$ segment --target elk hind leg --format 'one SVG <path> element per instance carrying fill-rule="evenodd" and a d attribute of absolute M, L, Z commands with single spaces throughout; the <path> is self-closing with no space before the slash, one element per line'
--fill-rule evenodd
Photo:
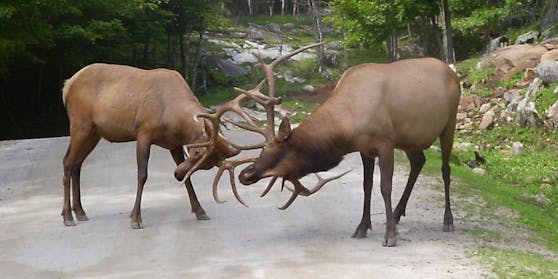
<path fill-rule="evenodd" d="M 405 212 L 408 201 L 413 188 L 420 173 L 426 161 L 423 151 L 416 152 L 406 152 L 407 156 L 410 162 L 410 172 L 406 186 L 399 202 L 396 207 L 394 211 L 394 217 L 396 222 L 399 223 L 401 216 L 405 216 Z"/>
<path fill-rule="evenodd" d="M 383 246 L 391 247 L 396 246 L 397 240 L 396 224 L 395 221 L 391 203 L 392 183 L 394 167 L 394 149 L 389 147 L 384 147 L 379 154 L 379 164 L 381 176 L 380 188 L 382 196 L 384 200 L 386 215 L 386 231 L 384 239 Z"/>
<path fill-rule="evenodd" d="M 450 157 L 453 145 L 453 139 L 455 128 L 455 123 L 449 125 L 443 132 L 440 137 L 441 148 L 442 156 L 442 164 L 441 171 L 444 184 L 445 200 L 445 206 L 443 226 L 443 232 L 450 232 L 455 230 L 453 223 L 453 218 L 451 210 L 450 197 L 450 191 L 451 169 L 449 162 Z"/>
<path fill-rule="evenodd" d="M 356 230 L 352 236 L 354 238 L 362 238 L 366 237 L 368 229 L 371 229 L 370 209 L 371 201 L 371 193 L 373 185 L 373 181 L 374 165 L 375 157 L 369 157 L 362 153 L 361 154 L 361 158 L 363 163 L 364 173 L 363 183 L 364 197 L 364 201 L 362 218 L 360 223 L 357 227 Z"/>
<path fill-rule="evenodd" d="M 200 204 L 189 177 L 184 183 L 188 194 L 191 206 L 191 210 L 196 216 L 197 220 L 210 220 L 211 218 L 207 215 L 205 211 Z M 170 151 L 173 158 L 177 166 L 185 161 L 184 152 L 182 148 L 183 147 L 179 147 Z"/>
<path fill-rule="evenodd" d="M 147 180 L 148 174 L 148 162 L 150 154 L 150 148 L 151 144 L 148 140 L 138 137 L 136 149 L 137 161 L 137 180 L 138 180 L 136 197 L 133 209 L 130 216 L 131 218 L 131 227 L 134 229 L 142 229 L 143 227 L 141 215 L 141 202 L 143 190 L 145 184 Z"/>
<path fill-rule="evenodd" d="M 64 175 L 63 177 L 64 197 L 62 214 L 65 226 L 75 226 L 72 215 L 72 208 L 70 205 L 70 187 L 72 191 L 73 203 L 73 208 L 76 214 L 77 220 L 84 221 L 88 220 L 81 203 L 80 192 L 80 175 L 82 163 L 98 143 L 101 138 L 94 131 L 92 127 L 88 129 L 75 129 L 71 131 L 70 143 L 63 160 Z"/>

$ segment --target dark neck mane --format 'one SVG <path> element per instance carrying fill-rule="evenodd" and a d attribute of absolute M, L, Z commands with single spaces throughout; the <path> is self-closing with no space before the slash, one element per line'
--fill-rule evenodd
<path fill-rule="evenodd" d="M 331 126 L 315 124 L 311 119 L 307 119 L 298 127 L 294 129 L 288 141 L 297 152 L 297 156 L 302 166 L 301 172 L 305 174 L 328 170 L 338 165 L 341 161 L 346 153 L 345 147 L 347 146 L 342 136 L 337 133 Z"/>

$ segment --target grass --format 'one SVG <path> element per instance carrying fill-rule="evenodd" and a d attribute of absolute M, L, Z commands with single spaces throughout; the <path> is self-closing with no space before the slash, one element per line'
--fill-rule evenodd
<path fill-rule="evenodd" d="M 452 164 L 452 196 L 459 196 L 460 203 L 452 203 L 455 208 L 463 209 L 468 212 L 464 219 L 473 222 L 467 219 L 484 220 L 486 224 L 505 223 L 507 228 L 516 228 L 518 223 L 534 232 L 535 238 L 525 240 L 543 245 L 558 254 L 558 214 L 554 211 L 546 210 L 531 201 L 525 199 L 525 188 L 517 186 L 516 183 L 511 184 L 497 177 L 490 172 L 484 176 L 473 173 L 471 169 L 461 164 Z M 505 243 L 516 237 L 512 232 L 491 230 L 479 227 L 475 227 L 467 232 L 480 243 L 484 243 L 479 249 L 473 252 L 473 256 L 480 257 L 481 262 L 490 264 L 492 270 L 498 278 L 556 278 L 558 270 L 558 264 L 554 261 L 548 259 L 541 255 L 510 249 L 497 248 L 498 242 Z M 440 178 L 441 157 L 439 151 L 426 150 L 427 162 L 422 172 Z M 501 206 L 508 209 L 511 214 L 502 214 Z M 487 161 L 491 162 L 492 158 L 488 156 Z M 531 171 L 537 167 L 534 166 Z"/>
<path fill-rule="evenodd" d="M 490 264 L 493 273 L 499 278 L 558 278 L 558 265 L 553 261 L 541 258 L 537 255 L 531 253 L 527 253 L 510 249 L 502 249 L 489 246 L 487 247 L 483 247 L 477 251 L 473 252 L 474 255 L 479 256 L 482 261 Z"/>

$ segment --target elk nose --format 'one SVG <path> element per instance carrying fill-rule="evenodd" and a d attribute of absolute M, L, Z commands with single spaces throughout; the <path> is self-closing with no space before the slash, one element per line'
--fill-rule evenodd
<path fill-rule="evenodd" d="M 242 184 L 247 185 L 249 185 L 255 183 L 257 180 L 254 179 L 254 175 L 255 169 L 254 165 L 250 165 L 243 170 L 241 172 L 239 175 L 239 180 Z"/>

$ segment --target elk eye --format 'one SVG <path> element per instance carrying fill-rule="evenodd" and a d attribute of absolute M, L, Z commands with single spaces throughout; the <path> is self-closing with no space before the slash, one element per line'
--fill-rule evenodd
<path fill-rule="evenodd" d="M 195 153 L 195 155 L 199 155 L 200 151 L 201 150 L 196 150 Z"/>

